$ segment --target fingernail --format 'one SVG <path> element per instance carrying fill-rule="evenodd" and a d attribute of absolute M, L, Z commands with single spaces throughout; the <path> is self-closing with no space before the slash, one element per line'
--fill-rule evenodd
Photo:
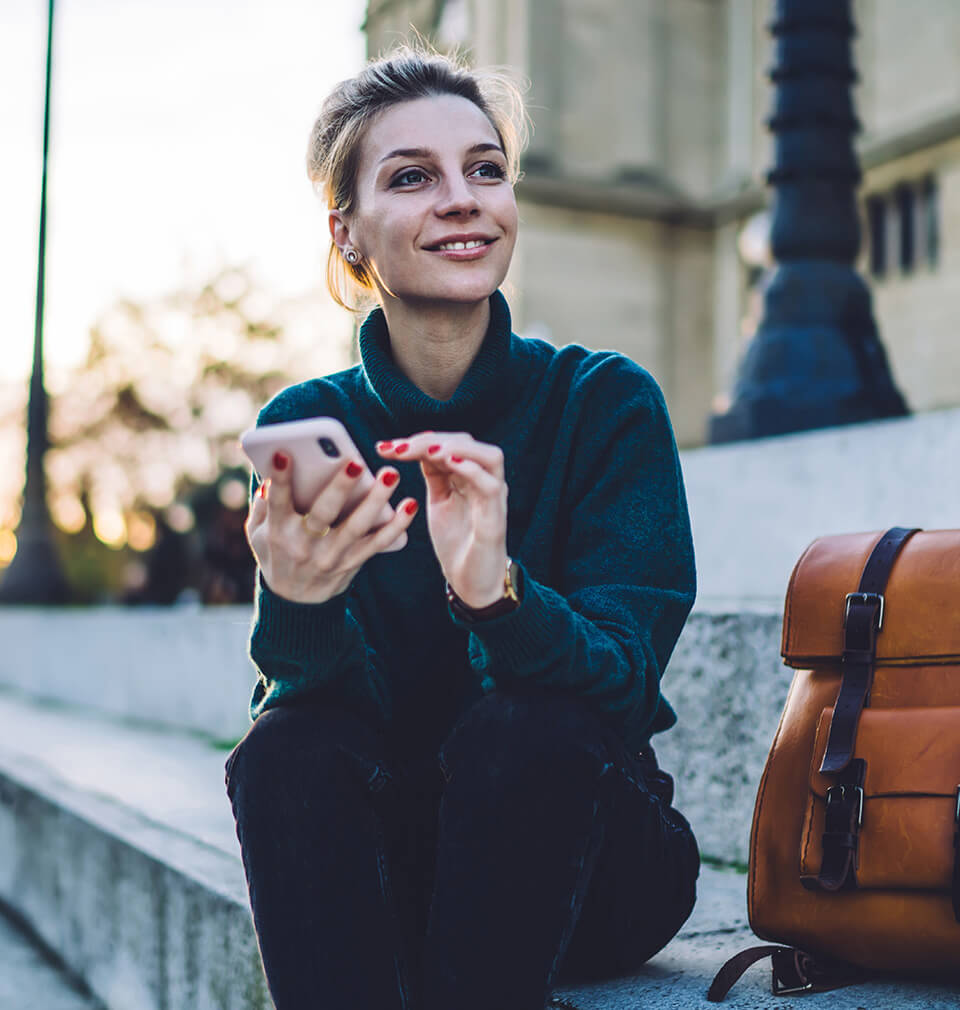
<path fill-rule="evenodd" d="M 387 472 L 381 478 L 385 486 L 392 487 L 396 484 L 399 479 L 399 475 L 394 472 Z"/>
<path fill-rule="evenodd" d="M 392 441 L 381 441 L 376 444 L 376 449 L 386 451 L 392 449 Z"/>
<path fill-rule="evenodd" d="M 289 463 L 289 458 L 284 452 L 276 451 L 273 457 L 273 465 L 275 469 L 282 471 L 286 469 Z"/>
<path fill-rule="evenodd" d="M 419 506 L 418 501 L 413 500 L 404 505 L 405 512 L 409 515 L 415 515 L 418 510 Z"/>
<path fill-rule="evenodd" d="M 463 458 L 459 456 L 453 455 L 450 458 L 452 463 L 463 463 Z"/>
<path fill-rule="evenodd" d="M 396 446 L 394 450 L 397 454 L 401 454 L 407 451 L 409 447 L 409 443 L 404 442 Z"/>
<path fill-rule="evenodd" d="M 347 476 L 354 478 L 358 477 L 363 471 L 362 466 L 352 460 L 346 467 L 346 472 Z"/>
<path fill-rule="evenodd" d="M 428 454 L 434 454 L 440 451 L 442 445 L 430 445 L 427 450 Z"/>

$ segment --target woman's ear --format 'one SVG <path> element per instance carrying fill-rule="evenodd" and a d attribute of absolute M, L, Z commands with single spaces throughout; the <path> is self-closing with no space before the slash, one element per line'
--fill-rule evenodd
<path fill-rule="evenodd" d="M 328 224 L 332 240 L 342 254 L 344 254 L 348 248 L 352 247 L 349 227 L 342 213 L 339 209 L 331 209 L 328 213 Z"/>

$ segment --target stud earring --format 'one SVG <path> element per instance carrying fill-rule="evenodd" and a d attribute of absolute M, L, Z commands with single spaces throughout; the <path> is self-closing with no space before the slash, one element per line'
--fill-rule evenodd
<path fill-rule="evenodd" d="M 347 263 L 355 267 L 360 261 L 361 257 L 356 249 L 350 248 L 344 253 L 344 257 Z"/>

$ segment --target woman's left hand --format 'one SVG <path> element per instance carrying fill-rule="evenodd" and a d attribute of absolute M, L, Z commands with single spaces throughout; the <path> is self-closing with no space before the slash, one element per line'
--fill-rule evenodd
<path fill-rule="evenodd" d="M 502 598 L 506 564 L 507 488 L 505 481 L 503 452 L 498 446 L 479 442 L 467 433 L 421 432 L 407 438 L 377 443 L 377 452 L 392 463 L 418 460 L 426 483 L 426 521 L 435 552 L 447 581 L 461 600 L 472 608 L 482 608 Z"/>

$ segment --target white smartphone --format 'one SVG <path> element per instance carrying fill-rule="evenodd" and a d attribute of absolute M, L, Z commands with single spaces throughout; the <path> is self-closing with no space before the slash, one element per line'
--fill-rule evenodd
<path fill-rule="evenodd" d="M 305 515 L 318 495 L 350 459 L 363 465 L 363 470 L 334 524 L 345 518 L 372 487 L 375 479 L 343 425 L 331 416 L 306 419 L 265 425 L 247 430 L 240 437 L 241 446 L 260 475 L 270 474 L 274 452 L 283 451 L 292 459 L 292 496 L 294 508 Z M 377 529 L 391 520 L 396 512 L 387 502 L 372 529 Z M 398 550 L 405 546 L 407 538 L 405 532 L 385 550 Z"/>

